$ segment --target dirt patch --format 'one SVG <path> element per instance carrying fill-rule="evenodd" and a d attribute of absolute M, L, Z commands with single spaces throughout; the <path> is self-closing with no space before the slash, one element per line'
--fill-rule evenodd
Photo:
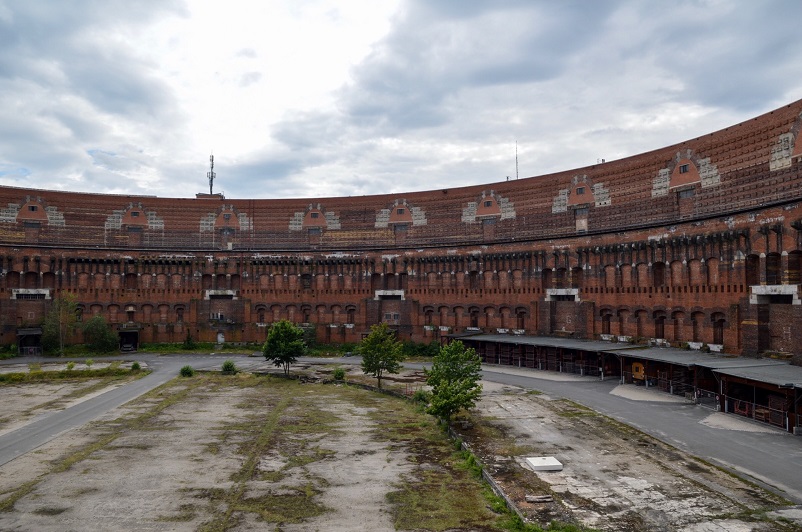
<path fill-rule="evenodd" d="M 717 525 L 723 530 L 795 530 L 790 525 L 774 521 L 767 513 L 783 505 L 785 501 L 702 461 L 694 459 L 647 435 L 570 401 L 553 399 L 545 395 L 497 388 L 486 392 L 476 412 L 458 432 L 479 456 L 491 474 L 529 520 L 544 524 L 553 519 L 573 520 L 583 525 L 611 531 L 652 530 L 718 530 Z M 553 456 L 565 465 L 561 472 L 534 472 L 525 463 L 526 456 Z M 527 502 L 527 496 L 553 496 L 552 502 Z"/>
<path fill-rule="evenodd" d="M 190 379 L 177 379 L 97 421 L 53 440 L 47 445 L 0 468 L 0 528 L 20 530 L 284 530 L 495 529 L 496 514 L 487 509 L 481 484 L 458 466 L 452 444 L 432 419 L 401 399 L 345 386 L 308 384 L 268 377 L 199 374 Z M 410 504 L 410 493 L 420 496 L 419 504 Z"/>
<path fill-rule="evenodd" d="M 134 374 L 130 376 L 121 376 L 84 379 L 76 378 L 75 380 L 65 379 L 57 381 L 32 384 L 7 384 L 0 387 L 0 403 L 4 406 L 0 418 L 0 435 L 4 434 L 23 426 L 34 418 L 50 412 L 58 411 L 125 384 L 139 377 L 143 374 Z"/>
<path fill-rule="evenodd" d="M 335 365 L 293 366 L 293 374 L 303 373 L 303 382 L 242 374 L 228 377 L 206 374 L 175 380 L 87 426 L 56 439 L 36 451 L 0 467 L 0 528 L 24 530 L 249 530 L 253 529 L 286 530 L 495 530 L 500 525 L 481 489 L 432 418 L 417 411 L 412 403 L 353 387 L 313 383 L 330 380 Z M 782 509 L 784 501 L 644 434 L 572 402 L 485 381 L 483 398 L 476 411 L 455 426 L 526 519 L 545 525 L 554 519 L 610 531 L 651 530 L 796 530 L 771 510 Z M 17 405 L 8 418 L 21 424 L 50 400 L 62 401 L 91 383 L 57 383 L 0 387 L 8 405 Z M 384 379 L 384 387 L 409 394 L 423 387 L 423 375 L 417 371 Z M 525 456 L 555 456 L 566 465 L 562 472 L 536 474 L 524 464 Z M 374 385 L 376 381 L 351 366 L 346 380 Z M 261 360 L 242 362 L 251 370 L 281 372 Z M 527 494 L 552 496 L 552 502 L 526 502 Z"/>

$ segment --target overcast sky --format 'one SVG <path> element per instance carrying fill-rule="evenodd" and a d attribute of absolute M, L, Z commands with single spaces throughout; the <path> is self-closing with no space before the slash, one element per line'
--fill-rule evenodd
<path fill-rule="evenodd" d="M 209 190 L 207 174 L 210 152 L 215 155 L 215 191 L 232 198 L 326 197 L 434 189 L 515 179 L 516 140 L 520 177 L 545 174 L 637 154 L 720 129 L 802 98 L 802 3 L 798 0 L 535 1 L 531 0 L 252 0 L 248 1 L 0 0 L 0 184 L 46 189 L 184 197 Z"/>

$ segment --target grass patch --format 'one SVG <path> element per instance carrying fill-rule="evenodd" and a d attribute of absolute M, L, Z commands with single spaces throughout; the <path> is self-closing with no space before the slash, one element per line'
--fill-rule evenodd
<path fill-rule="evenodd" d="M 161 516 L 156 517 L 156 521 L 163 522 L 186 522 L 194 520 L 197 515 L 195 506 L 190 504 L 182 504 L 179 508 L 178 513 L 173 515 Z"/>
<path fill-rule="evenodd" d="M 325 449 L 315 448 L 311 454 L 298 454 L 290 456 L 285 469 L 304 466 L 305 465 L 329 458 L 337 454 L 335 451 Z"/>
<path fill-rule="evenodd" d="M 411 478 L 399 485 L 399 490 L 387 494 L 387 499 L 393 506 L 393 524 L 396 529 L 405 530 L 429 530 L 440 531 L 454 529 L 466 529 L 492 527 L 496 520 L 495 516 L 487 512 L 478 482 L 469 475 L 455 468 L 444 468 L 440 469 L 425 469 L 415 473 L 415 479 Z"/>
<path fill-rule="evenodd" d="M 43 382 L 67 380 L 84 380 L 102 377 L 123 377 L 132 375 L 131 371 L 126 369 L 108 367 L 100 369 L 86 370 L 79 372 L 67 370 L 55 371 L 40 371 L 20 372 L 0 373 L 0 385 L 36 382 Z M 144 376 L 150 372 L 138 372 L 137 376 Z"/>

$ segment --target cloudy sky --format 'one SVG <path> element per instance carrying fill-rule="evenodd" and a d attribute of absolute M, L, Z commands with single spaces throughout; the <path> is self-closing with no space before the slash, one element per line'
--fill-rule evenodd
<path fill-rule="evenodd" d="M 0 184 L 47 189 L 185 197 L 207 191 L 209 153 L 215 153 L 215 190 L 231 198 L 326 197 L 423 190 L 501 181 L 516 175 L 516 141 L 520 177 L 545 174 L 636 154 L 717 130 L 802 98 L 802 3 L 797 0 L 588 0 L 584 1 L 488 0 L 161 0 L 134 2 L 127 0 L 0 0 Z"/>

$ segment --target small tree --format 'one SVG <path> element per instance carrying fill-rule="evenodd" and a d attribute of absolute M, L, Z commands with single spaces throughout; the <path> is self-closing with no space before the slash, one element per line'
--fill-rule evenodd
<path fill-rule="evenodd" d="M 119 340 L 116 334 L 109 327 L 104 317 L 100 315 L 96 315 L 86 322 L 83 328 L 84 336 L 84 341 L 89 351 L 100 353 L 110 352 L 118 349 L 119 345 Z"/>
<path fill-rule="evenodd" d="M 371 375 L 377 379 L 379 389 L 381 389 L 381 381 L 384 373 L 390 373 L 394 374 L 399 372 L 404 358 L 402 350 L 402 345 L 397 339 L 394 332 L 389 329 L 386 323 L 372 325 L 370 334 L 364 338 L 356 348 L 356 353 L 362 356 L 362 369 L 364 374 Z"/>
<path fill-rule="evenodd" d="M 466 348 L 461 341 L 453 341 L 447 345 L 441 347 L 440 351 L 434 358 L 431 370 L 424 370 L 427 382 L 432 388 L 431 400 L 427 412 L 447 422 L 460 410 L 472 408 L 481 396 L 482 389 L 481 382 L 481 360 L 473 348 Z"/>
<path fill-rule="evenodd" d="M 298 356 L 303 356 L 307 348 L 303 338 L 304 333 L 301 328 L 286 320 L 282 320 L 274 323 L 269 332 L 263 348 L 263 354 L 267 360 L 273 361 L 274 365 L 278 367 L 283 367 L 285 376 L 289 376 L 289 368 L 291 364 L 295 363 Z"/>
<path fill-rule="evenodd" d="M 186 336 L 182 345 L 183 350 L 191 350 L 195 349 L 196 345 L 196 344 L 191 335 L 189 329 L 187 329 L 186 334 Z"/>
<path fill-rule="evenodd" d="M 42 345 L 46 353 L 53 353 L 64 354 L 64 345 L 72 332 L 77 320 L 76 315 L 77 305 L 74 294 L 65 293 L 53 300 L 44 318 L 42 325 Z"/>

